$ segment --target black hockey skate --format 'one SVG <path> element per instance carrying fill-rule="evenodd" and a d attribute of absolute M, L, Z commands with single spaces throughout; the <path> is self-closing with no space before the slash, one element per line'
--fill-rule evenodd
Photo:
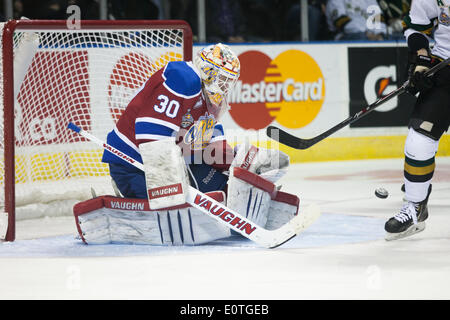
<path fill-rule="evenodd" d="M 405 202 L 399 213 L 394 216 L 387 221 L 385 225 L 386 235 L 385 239 L 389 241 L 404 238 L 425 230 L 425 221 L 428 217 L 428 209 L 427 204 L 432 188 L 430 184 L 427 196 L 424 200 L 418 203 L 411 202 L 409 201 Z"/>

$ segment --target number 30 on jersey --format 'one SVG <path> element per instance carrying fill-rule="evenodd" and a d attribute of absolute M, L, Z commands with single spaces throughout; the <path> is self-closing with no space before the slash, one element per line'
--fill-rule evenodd
<path fill-rule="evenodd" d="M 154 110 L 159 113 L 164 113 L 167 117 L 171 118 L 175 118 L 179 110 L 180 106 L 179 102 L 175 100 L 170 100 L 167 96 L 163 95 L 158 95 L 158 100 L 160 101 L 159 105 L 157 104 L 154 105 Z"/>

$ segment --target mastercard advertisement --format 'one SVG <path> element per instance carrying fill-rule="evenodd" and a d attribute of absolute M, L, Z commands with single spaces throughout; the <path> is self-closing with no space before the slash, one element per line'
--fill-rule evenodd
<path fill-rule="evenodd" d="M 234 91 L 230 95 L 228 100 L 231 106 L 230 115 L 239 126 L 245 129 L 261 129 L 267 127 L 275 120 L 284 127 L 297 129 L 308 125 L 317 115 L 320 111 L 324 101 L 326 91 L 325 80 L 320 67 L 311 56 L 304 52 L 297 50 L 286 50 L 273 59 L 259 51 L 252 50 L 242 53 L 239 57 L 242 67 L 242 73 Z M 301 63 L 301 71 L 291 62 Z"/>
<path fill-rule="evenodd" d="M 228 140 L 234 143 L 240 143 L 248 140 L 252 143 L 260 143 L 264 146 L 264 140 L 270 141 L 265 134 L 265 129 L 270 125 L 277 126 L 296 136 L 307 139 L 323 133 L 361 110 L 397 87 L 402 81 L 402 68 L 398 62 L 402 61 L 402 48 L 391 43 L 379 44 L 368 43 L 292 44 L 229 44 L 241 62 L 241 75 L 233 91 L 229 93 L 228 99 L 231 109 L 221 120 Z M 408 118 L 408 107 L 411 103 L 402 97 L 382 106 L 356 124 L 342 128 L 329 137 L 313 147 L 306 150 L 297 150 L 280 145 L 275 145 L 288 153 L 293 162 L 401 157 L 407 128 L 404 119 Z M 194 54 L 202 47 L 194 46 Z"/>
<path fill-rule="evenodd" d="M 227 97 L 231 108 L 229 112 L 221 121 L 227 130 L 244 132 L 264 130 L 268 125 L 274 125 L 295 131 L 299 130 L 313 133 L 332 124 L 334 120 L 342 114 L 342 109 L 338 107 L 339 101 L 345 101 L 348 96 L 344 90 L 345 86 L 339 87 L 347 82 L 347 70 L 339 71 L 342 67 L 339 63 L 340 55 L 324 51 L 322 46 L 280 45 L 275 46 L 265 45 L 231 45 L 232 50 L 237 54 L 241 64 L 241 74 L 234 89 Z M 194 47 L 194 53 L 202 47 Z"/>

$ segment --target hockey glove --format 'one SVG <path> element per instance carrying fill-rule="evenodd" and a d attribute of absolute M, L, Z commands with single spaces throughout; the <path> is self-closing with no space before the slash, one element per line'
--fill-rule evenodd
<path fill-rule="evenodd" d="M 410 94 L 414 95 L 418 92 L 424 92 L 428 90 L 433 87 L 434 83 L 432 79 L 424 74 L 432 65 L 432 58 L 422 55 L 417 55 L 414 60 L 415 60 L 411 66 L 409 79 L 410 83 L 407 90 Z"/>

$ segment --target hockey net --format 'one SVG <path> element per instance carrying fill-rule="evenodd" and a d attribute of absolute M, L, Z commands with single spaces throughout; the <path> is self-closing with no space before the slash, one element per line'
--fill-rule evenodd
<path fill-rule="evenodd" d="M 192 60 L 192 35 L 190 27 L 184 21 L 81 21 L 81 28 L 69 29 L 65 21 L 53 21 L 13 20 L 0 25 L 0 36 L 2 40 L 0 79 L 1 108 L 0 113 L 0 229 L 7 224 L 6 240 L 15 240 L 15 220 L 46 216 L 71 214 L 74 203 L 92 197 L 91 188 L 98 194 L 114 194 L 112 188 L 107 165 L 101 162 L 102 150 L 66 128 L 70 121 L 104 140 L 137 90 L 154 72 L 172 60 Z"/>

